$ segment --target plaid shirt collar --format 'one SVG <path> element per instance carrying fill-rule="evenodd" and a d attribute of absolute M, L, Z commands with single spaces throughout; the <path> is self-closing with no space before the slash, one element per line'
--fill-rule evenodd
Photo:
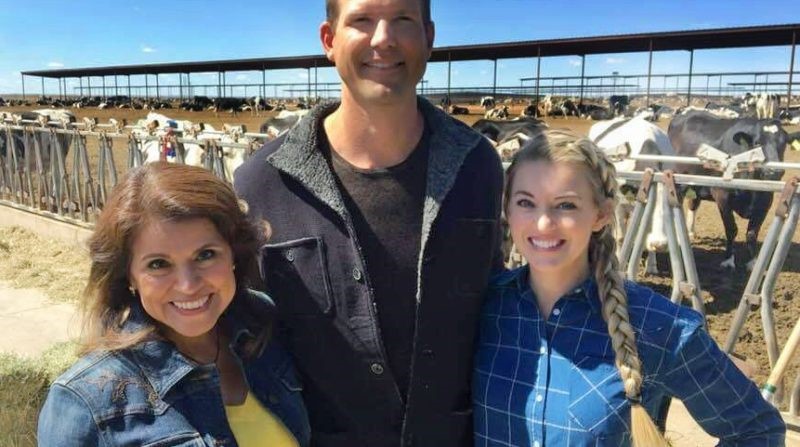
<path fill-rule="evenodd" d="M 527 300 L 537 303 L 537 299 L 529 284 L 530 269 L 528 265 L 527 265 L 508 271 L 501 273 L 494 283 L 502 287 L 511 287 L 518 291 L 518 295 Z M 593 313 L 600 314 L 602 310 L 602 307 L 597 290 L 597 284 L 594 278 L 590 275 L 562 297 L 562 299 L 581 301 L 587 303 Z"/>

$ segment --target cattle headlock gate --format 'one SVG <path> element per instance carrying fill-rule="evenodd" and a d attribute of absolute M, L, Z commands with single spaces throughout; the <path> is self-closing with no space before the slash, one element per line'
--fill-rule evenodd
<path fill-rule="evenodd" d="M 655 172 L 649 169 L 643 172 L 621 172 L 616 175 L 623 180 L 639 184 L 634 207 L 620 251 L 621 269 L 624 276 L 636 280 L 646 238 L 651 226 L 659 190 L 662 195 L 662 204 L 672 276 L 672 301 L 678 303 L 688 298 L 695 310 L 704 313 L 700 284 L 683 209 L 681 190 L 692 187 L 720 188 L 775 193 L 780 193 L 772 221 L 753 265 L 723 347 L 725 353 L 732 354 L 749 312 L 753 307 L 759 307 L 764 337 L 772 372 L 763 392 L 768 400 L 773 401 L 783 374 L 800 341 L 800 318 L 796 324 L 795 329 L 783 349 L 779 349 L 774 322 L 773 307 L 775 285 L 789 251 L 800 215 L 800 180 L 796 175 L 784 182 L 695 175 L 675 174 L 670 170 Z M 737 162 L 735 166 L 715 163 L 704 157 L 678 157 L 647 155 L 639 155 L 628 158 L 666 163 L 698 164 L 724 171 L 762 169 L 800 170 L 800 163 L 759 163 Z M 790 416 L 800 417 L 800 376 L 798 375 L 790 393 Z M 658 183 L 663 188 L 655 188 Z"/>
<path fill-rule="evenodd" d="M 184 144 L 191 143 L 200 146 L 204 151 L 203 166 L 222 179 L 229 180 L 232 176 L 224 162 L 228 149 L 244 150 L 245 159 L 260 146 L 269 135 L 258 133 L 244 133 L 238 136 L 249 138 L 251 142 L 245 143 L 212 138 L 199 140 L 190 136 L 186 138 L 178 132 L 158 136 L 135 134 L 133 130 L 147 131 L 142 127 L 127 125 L 124 121 L 99 124 L 92 119 L 79 123 L 68 123 L 42 120 L 38 121 L 16 119 L 0 121 L 0 159 L 0 204 L 23 209 L 83 227 L 94 221 L 107 198 L 108 193 L 117 183 L 119 174 L 143 163 L 142 144 L 156 140 L 160 147 L 174 152 L 174 162 L 184 163 L 186 155 Z M 114 151 L 115 142 L 128 148 L 124 171 L 119 170 Z M 91 165 L 86 139 L 93 139 L 98 151 L 97 164 Z M 225 132 L 204 131 L 222 136 Z M 166 159 L 165 150 L 161 158 Z"/>

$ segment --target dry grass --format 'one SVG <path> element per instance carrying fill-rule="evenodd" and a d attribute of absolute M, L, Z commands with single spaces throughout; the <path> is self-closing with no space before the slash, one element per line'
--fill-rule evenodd
<path fill-rule="evenodd" d="M 9 447 L 27 447 L 36 446 L 36 431 L 39 412 L 47 393 L 50 383 L 76 360 L 74 343 L 61 343 L 53 346 L 39 357 L 32 359 L 20 357 L 10 354 L 0 354 L 0 446 Z"/>
<path fill-rule="evenodd" d="M 90 263 L 86 250 L 66 243 L 40 237 L 31 232 L 19 227 L 0 227 L 0 280 L 7 281 L 12 288 L 33 288 L 41 290 L 50 298 L 58 301 L 77 302 L 88 277 Z"/>

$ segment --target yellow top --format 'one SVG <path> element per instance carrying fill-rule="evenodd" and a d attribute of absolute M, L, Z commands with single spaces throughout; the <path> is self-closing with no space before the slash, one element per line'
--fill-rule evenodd
<path fill-rule="evenodd" d="M 279 418 L 274 415 L 267 409 L 248 391 L 244 404 L 236 406 L 225 406 L 228 422 L 239 446 L 246 447 L 268 446 L 273 447 L 300 447 L 293 435 L 285 426 Z"/>

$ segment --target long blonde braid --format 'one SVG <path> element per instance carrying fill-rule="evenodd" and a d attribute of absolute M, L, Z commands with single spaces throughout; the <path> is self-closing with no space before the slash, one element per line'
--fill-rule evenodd
<path fill-rule="evenodd" d="M 598 287 L 598 293 L 602 306 L 602 314 L 607 326 L 615 356 L 615 364 L 620 374 L 626 395 L 631 403 L 631 436 L 634 447 L 659 447 L 668 445 L 649 415 L 641 404 L 642 368 L 636 345 L 636 336 L 629 318 L 627 298 L 623 278 L 618 270 L 618 260 L 615 253 L 616 243 L 613 233 L 615 223 L 612 216 L 610 223 L 592 235 L 589 248 L 589 262 Z M 516 154 L 507 174 L 506 192 L 512 183 L 516 167 L 524 161 L 544 160 L 554 162 L 568 162 L 586 166 L 591 174 L 587 177 L 595 192 L 596 206 L 612 208 L 616 204 L 617 184 L 614 167 L 594 143 L 587 139 L 559 130 L 549 130 L 530 141 Z M 507 196 L 504 205 L 508 207 Z"/>

